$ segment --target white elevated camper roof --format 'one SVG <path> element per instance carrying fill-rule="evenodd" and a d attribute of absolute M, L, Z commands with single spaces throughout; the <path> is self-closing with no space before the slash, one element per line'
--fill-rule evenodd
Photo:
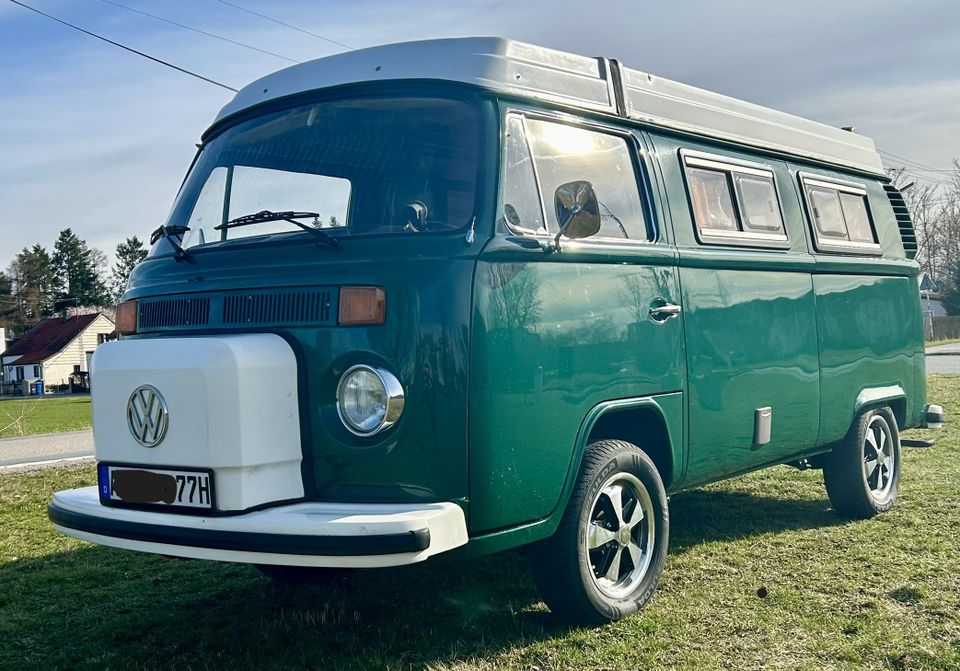
<path fill-rule="evenodd" d="M 883 165 L 870 138 L 726 96 L 623 67 L 608 59 L 582 56 L 501 38 L 459 38 L 400 43 L 351 51 L 295 65 L 266 76 L 244 87 L 219 113 L 217 121 L 252 106 L 294 94 L 346 84 L 392 80 L 443 80 L 471 84 L 505 93 L 614 114 L 660 126 L 831 163 L 883 176 Z"/>

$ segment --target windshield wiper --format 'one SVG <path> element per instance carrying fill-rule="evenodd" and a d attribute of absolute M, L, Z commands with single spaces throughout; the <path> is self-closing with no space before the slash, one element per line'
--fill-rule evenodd
<path fill-rule="evenodd" d="M 161 226 L 152 232 L 150 239 L 150 244 L 152 245 L 162 238 L 166 238 L 168 242 L 174 249 L 174 256 L 176 260 L 190 260 L 190 255 L 180 244 L 178 240 L 185 233 L 190 230 L 188 226 L 174 225 L 169 226 Z"/>
<path fill-rule="evenodd" d="M 305 224 L 297 219 L 309 218 L 314 219 L 319 218 L 319 213 L 287 211 L 278 212 L 264 210 L 257 213 L 239 217 L 214 227 L 215 230 L 220 230 L 275 221 L 286 221 L 312 234 L 318 241 L 328 245 L 333 248 L 338 248 L 340 244 L 338 239 L 329 235 L 319 228 Z"/>

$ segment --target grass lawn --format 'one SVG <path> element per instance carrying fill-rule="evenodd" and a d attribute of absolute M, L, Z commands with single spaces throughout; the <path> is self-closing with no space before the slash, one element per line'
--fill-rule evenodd
<path fill-rule="evenodd" d="M 58 535 L 46 520 L 45 507 L 53 490 L 95 482 L 91 467 L 0 477 L 0 668 L 29 668 L 358 669 L 668 669 L 960 669 L 960 423 L 948 424 L 933 450 L 905 450 L 900 500 L 892 512 L 869 521 L 845 522 L 834 516 L 824 494 L 821 473 L 779 467 L 673 497 L 671 551 L 659 590 L 647 611 L 605 628 L 567 628 L 553 620 L 539 601 L 520 552 L 461 562 L 432 561 L 420 566 L 360 573 L 335 586 L 292 589 L 275 586 L 250 567 L 169 559 L 96 547 Z M 960 417 L 960 376 L 933 376 L 929 397 Z"/>
<path fill-rule="evenodd" d="M 0 399 L 0 438 L 7 438 L 25 435 L 79 430 L 91 427 L 91 404 L 89 395 L 29 398 L 19 397 Z"/>

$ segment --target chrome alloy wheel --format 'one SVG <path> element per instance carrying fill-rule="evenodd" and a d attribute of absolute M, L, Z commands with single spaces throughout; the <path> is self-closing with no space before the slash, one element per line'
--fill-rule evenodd
<path fill-rule="evenodd" d="M 606 596 L 619 599 L 628 596 L 644 578 L 653 559 L 655 538 L 655 515 L 653 503 L 647 489 L 638 478 L 631 474 L 620 472 L 611 476 L 599 490 L 593 502 L 584 538 L 594 581 L 598 589 Z"/>
<path fill-rule="evenodd" d="M 873 496 L 878 499 L 883 499 L 889 492 L 893 485 L 896 463 L 894 437 L 887 420 L 881 414 L 876 414 L 871 417 L 866 429 L 863 447 L 863 455 L 862 468 L 865 481 Z"/>

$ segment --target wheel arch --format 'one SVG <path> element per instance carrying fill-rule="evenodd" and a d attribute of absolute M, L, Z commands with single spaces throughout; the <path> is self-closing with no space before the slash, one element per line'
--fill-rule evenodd
<path fill-rule="evenodd" d="M 906 392 L 900 384 L 886 386 L 865 388 L 861 390 L 855 401 L 851 424 L 865 410 L 889 404 L 893 411 L 899 427 L 902 431 L 906 424 L 907 406 L 907 399 Z"/>
<path fill-rule="evenodd" d="M 676 469 L 670 432 L 662 409 L 655 403 L 644 402 L 618 407 L 614 405 L 606 407 L 594 420 L 586 433 L 586 439 L 579 453 L 581 463 L 586 446 L 598 441 L 607 439 L 624 440 L 637 446 L 648 455 L 655 465 L 666 489 L 675 481 Z M 574 478 L 581 467 L 579 461 L 573 471 Z"/>
<path fill-rule="evenodd" d="M 559 526 L 581 468 L 586 448 L 591 442 L 601 439 L 600 432 L 625 423 L 633 425 L 631 420 L 648 422 L 634 426 L 658 426 L 657 433 L 663 440 L 657 450 L 653 450 L 650 441 L 642 439 L 642 433 L 634 433 L 615 437 L 635 444 L 646 452 L 660 472 L 665 488 L 669 493 L 672 484 L 681 483 L 686 465 L 684 448 L 682 392 L 672 392 L 655 396 L 620 399 L 598 403 L 587 412 L 576 434 L 571 457 L 560 495 L 551 513 L 544 518 L 527 523 L 471 537 L 467 545 L 450 553 L 462 557 L 470 557 L 508 549 L 547 538 L 553 534 Z M 650 451 L 659 452 L 655 457 Z"/>

